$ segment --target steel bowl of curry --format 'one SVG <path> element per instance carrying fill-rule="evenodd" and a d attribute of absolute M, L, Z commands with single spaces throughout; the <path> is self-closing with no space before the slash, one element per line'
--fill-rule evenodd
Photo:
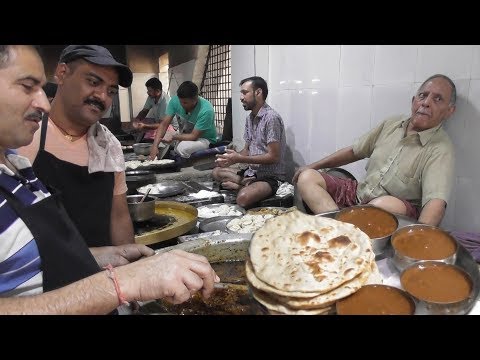
<path fill-rule="evenodd" d="M 419 261 L 431 260 L 443 262 L 449 264 L 454 264 L 456 259 L 456 255 L 458 247 L 456 240 L 447 232 L 437 227 L 423 224 L 413 224 L 404 227 L 396 231 L 391 238 L 391 242 L 394 253 L 392 260 L 395 267 L 400 271 Z"/>
<path fill-rule="evenodd" d="M 363 285 L 360 289 L 349 296 L 336 302 L 336 311 L 338 315 L 413 315 L 415 312 L 415 303 L 412 297 L 404 291 L 398 288 L 386 285 L 373 284 L 371 285 Z"/>
<path fill-rule="evenodd" d="M 400 276 L 401 287 L 416 300 L 416 315 L 460 315 L 468 313 L 473 306 L 474 298 L 474 290 L 473 281 L 470 275 L 458 266 L 436 261 L 422 261 L 414 264 L 404 270 Z"/>
<path fill-rule="evenodd" d="M 341 210 L 335 215 L 335 219 L 344 222 L 350 223 L 356 226 L 370 237 L 374 254 L 377 255 L 383 254 L 389 242 L 391 235 L 398 229 L 398 220 L 395 215 L 392 214 L 387 211 L 371 205 L 358 205 L 346 208 Z"/>

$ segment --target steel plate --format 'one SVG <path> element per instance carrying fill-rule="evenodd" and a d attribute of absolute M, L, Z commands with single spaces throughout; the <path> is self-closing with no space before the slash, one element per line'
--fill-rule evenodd
<path fill-rule="evenodd" d="M 223 232 L 227 232 L 226 225 L 229 221 L 235 218 L 238 218 L 238 216 L 222 216 L 220 217 L 216 217 L 202 220 L 199 225 L 199 229 L 203 232 L 208 232 L 212 231 L 219 230 Z"/>
<path fill-rule="evenodd" d="M 241 216 L 246 213 L 246 210 L 238 205 L 232 204 L 219 203 L 217 204 L 210 204 L 197 207 L 199 214 L 199 218 L 198 216 L 199 221 L 212 218 L 218 217 L 220 216 L 205 217 L 201 217 L 200 214 L 202 209 L 210 209 L 210 210 L 219 208 L 221 206 L 228 206 L 234 210 L 238 211 L 242 214 L 238 215 L 230 215 L 238 217 Z M 229 215 L 222 215 L 225 216 L 231 216 Z"/>
<path fill-rule="evenodd" d="M 176 221 L 158 230 L 153 230 L 144 234 L 135 236 L 135 242 L 138 243 L 148 245 L 171 239 L 186 233 L 195 227 L 197 220 L 197 209 L 191 205 L 168 201 L 156 201 L 155 208 L 155 213 L 159 215 L 165 215 L 174 217 Z"/>
<path fill-rule="evenodd" d="M 180 194 L 185 192 L 185 185 L 178 181 L 163 181 L 158 183 L 145 185 L 137 189 L 137 192 L 141 194 L 145 194 L 149 188 L 153 188 L 152 189 L 149 194 L 149 195 L 154 197 L 161 198 L 169 197 Z"/>

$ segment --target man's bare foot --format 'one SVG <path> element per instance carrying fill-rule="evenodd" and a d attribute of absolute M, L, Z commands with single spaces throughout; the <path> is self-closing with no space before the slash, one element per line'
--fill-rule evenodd
<path fill-rule="evenodd" d="M 243 186 L 241 186 L 238 184 L 231 181 L 225 181 L 227 182 L 222 182 L 222 188 L 228 190 L 238 190 Z"/>

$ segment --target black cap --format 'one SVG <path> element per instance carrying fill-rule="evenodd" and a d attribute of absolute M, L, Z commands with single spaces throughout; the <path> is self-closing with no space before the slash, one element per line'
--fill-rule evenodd
<path fill-rule="evenodd" d="M 59 61 L 61 63 L 67 63 L 81 58 L 94 64 L 105 66 L 114 66 L 117 70 L 119 77 L 119 84 L 123 87 L 128 87 L 132 84 L 133 76 L 129 67 L 115 60 L 111 53 L 104 47 L 96 45 L 69 45 L 61 53 Z"/>
<path fill-rule="evenodd" d="M 57 89 L 57 84 L 52 82 L 47 82 L 43 87 L 44 92 L 45 92 L 47 97 L 50 98 L 56 97 L 55 96 Z"/>

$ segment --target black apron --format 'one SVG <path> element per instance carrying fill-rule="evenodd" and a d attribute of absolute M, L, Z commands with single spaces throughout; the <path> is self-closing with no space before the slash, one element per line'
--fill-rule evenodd
<path fill-rule="evenodd" d="M 31 232 L 37 244 L 41 260 L 41 268 L 43 272 L 43 291 L 47 292 L 64 286 L 99 272 L 100 268 L 88 248 L 85 242 L 66 212 L 58 196 L 54 194 L 34 204 L 26 206 L 11 193 L 0 187 L 0 191 L 5 197 L 8 203 L 25 223 Z"/>
<path fill-rule="evenodd" d="M 59 194 L 68 214 L 79 230 L 89 247 L 107 246 L 111 245 L 111 233 L 110 228 L 114 181 L 114 174 L 110 172 L 104 172 L 88 173 L 88 166 L 80 166 L 59 159 L 45 150 L 45 143 L 48 120 L 48 116 L 44 116 L 42 123 L 40 144 L 38 153 L 32 167 L 36 175 L 44 184 L 59 190 Z"/>

